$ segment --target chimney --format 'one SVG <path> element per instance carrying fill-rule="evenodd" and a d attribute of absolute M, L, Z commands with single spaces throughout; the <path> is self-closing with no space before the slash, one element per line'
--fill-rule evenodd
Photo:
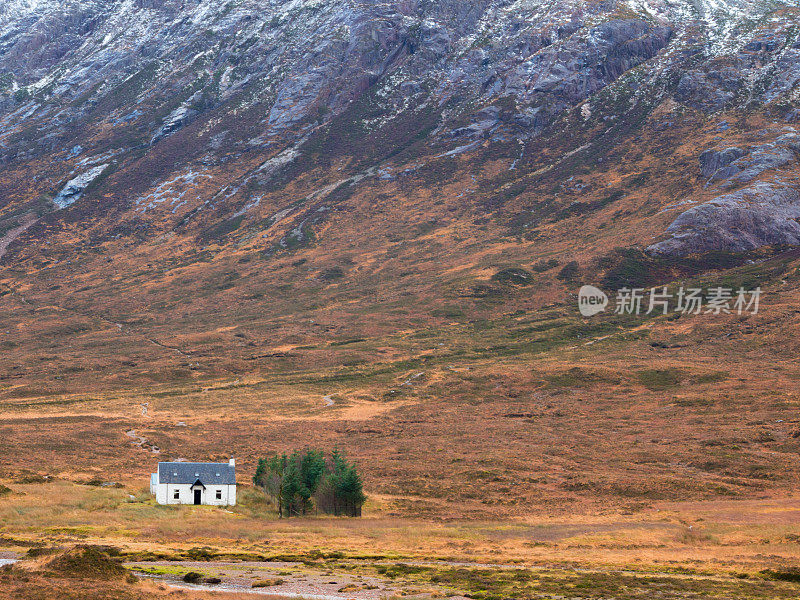
<path fill-rule="evenodd" d="M 229 464 L 231 467 L 235 467 L 235 460 L 234 458 L 230 458 L 229 460 Z"/>

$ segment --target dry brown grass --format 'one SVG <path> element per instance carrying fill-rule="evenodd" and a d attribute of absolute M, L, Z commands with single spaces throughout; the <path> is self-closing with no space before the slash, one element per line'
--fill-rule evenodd
<path fill-rule="evenodd" d="M 646 126 L 638 144 L 610 149 L 603 163 L 559 162 L 561 149 L 541 142 L 525 171 L 512 174 L 498 157 L 464 156 L 451 182 L 432 171 L 387 184 L 366 184 L 320 225 L 315 243 L 286 252 L 264 253 L 285 231 L 265 223 L 269 215 L 338 175 L 314 172 L 266 195 L 259 213 L 230 239 L 198 244 L 195 231 L 173 231 L 175 222 L 148 215 L 153 236 L 108 238 L 101 216 L 51 231 L 34 229 L 0 276 L 0 309 L 3 315 L 0 361 L 0 478 L 12 491 L 0 497 L 0 518 L 9 548 L 93 540 L 140 552 L 150 548 L 178 554 L 198 545 L 260 554 L 327 550 L 355 555 L 399 556 L 592 565 L 600 568 L 754 570 L 796 560 L 800 374 L 797 364 L 800 290 L 796 256 L 698 279 L 704 284 L 751 281 L 753 270 L 768 273 L 761 315 L 749 317 L 629 318 L 579 319 L 571 295 L 581 281 L 561 282 L 557 267 L 537 274 L 534 286 L 501 285 L 491 276 L 510 266 L 533 270 L 543 260 L 578 261 L 587 282 L 596 283 L 596 260 L 616 246 L 650 243 L 674 215 L 660 210 L 680 197 L 708 198 L 701 181 L 687 180 L 700 150 L 713 141 L 715 123 L 697 120 L 664 132 Z M 155 507 L 142 491 L 158 459 L 238 459 L 240 481 L 247 483 L 258 457 L 307 445 L 345 450 L 361 466 L 370 498 L 362 521 L 319 518 L 278 522 L 269 506 L 243 490 L 244 504 L 231 511 Z M 651 177 L 599 211 L 559 219 L 536 215 L 541 203 L 595 202 L 646 171 Z M 761 114 L 739 119 L 742 135 L 767 124 Z M 561 185 L 576 172 L 588 187 L 579 196 Z M 122 490 L 78 486 L 92 479 L 123 484 Z M 54 483 L 30 484 L 29 473 L 54 476 Z M 124 432 L 134 429 L 149 441 L 136 447 Z M 195 195 L 214 194 L 232 171 Z M 672 148 L 672 153 L 643 155 L 640 147 Z M 461 195 L 475 174 L 475 195 Z"/>

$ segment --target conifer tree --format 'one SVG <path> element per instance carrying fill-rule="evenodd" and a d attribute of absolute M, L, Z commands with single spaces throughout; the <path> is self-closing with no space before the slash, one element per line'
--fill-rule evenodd
<path fill-rule="evenodd" d="M 362 506 L 366 499 L 363 489 L 363 483 L 355 464 L 348 462 L 342 453 L 335 449 L 327 462 L 322 451 L 309 449 L 302 452 L 294 451 L 289 457 L 285 454 L 259 459 L 253 480 L 254 484 L 262 488 L 276 503 L 280 517 L 306 514 L 315 505 L 319 510 L 336 515 L 360 516 Z"/>

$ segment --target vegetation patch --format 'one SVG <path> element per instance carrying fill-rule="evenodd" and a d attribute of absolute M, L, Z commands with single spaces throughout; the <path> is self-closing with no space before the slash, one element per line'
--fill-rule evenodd
<path fill-rule="evenodd" d="M 52 482 L 53 478 L 48 475 L 44 475 L 28 471 L 24 471 L 13 477 L 13 482 L 17 484 L 39 484 Z"/>
<path fill-rule="evenodd" d="M 346 275 L 341 267 L 333 267 L 323 270 L 320 275 L 320 280 L 328 282 L 336 281 L 343 278 Z"/>
<path fill-rule="evenodd" d="M 56 556 L 45 563 L 42 570 L 55 576 L 73 578 L 102 580 L 106 581 L 119 580 L 126 580 L 133 576 L 122 566 L 119 551 L 113 547 L 103 546 L 80 545 L 70 549 Z"/>
<path fill-rule="evenodd" d="M 723 371 L 717 371 L 704 374 L 696 375 L 691 378 L 691 382 L 697 384 L 719 383 L 728 379 L 730 375 L 730 373 Z"/>
<path fill-rule="evenodd" d="M 496 282 L 509 285 L 524 286 L 528 286 L 534 284 L 534 275 L 527 270 L 517 267 L 513 267 L 504 269 L 493 275 L 491 279 Z"/>
<path fill-rule="evenodd" d="M 636 248 L 618 248 L 597 261 L 598 266 L 604 273 L 601 282 L 602 287 L 611 290 L 626 288 L 645 288 L 683 278 L 691 278 L 708 271 L 719 271 L 732 269 L 759 257 L 754 253 L 710 252 L 705 254 L 678 258 L 651 256 Z M 750 289 L 771 278 L 765 272 L 763 265 L 757 265 L 738 270 L 726 276 L 726 280 L 718 284 L 736 288 L 743 286 Z"/>
<path fill-rule="evenodd" d="M 555 259 L 549 259 L 545 261 L 540 261 L 536 263 L 531 267 L 534 272 L 539 273 L 543 273 L 552 269 L 559 265 L 559 261 Z"/>
<path fill-rule="evenodd" d="M 567 282 L 571 282 L 579 275 L 580 271 L 579 264 L 573 260 L 564 265 L 559 271 L 557 275 L 557 279 Z"/>
<path fill-rule="evenodd" d="M 313 506 L 327 514 L 361 517 L 361 508 L 366 500 L 361 477 L 354 463 L 348 462 L 342 453 L 334 450 L 327 461 L 322 451 L 309 449 L 302 452 L 296 451 L 289 455 L 277 455 L 259 460 L 253 480 L 254 484 L 262 489 L 276 504 L 280 517 L 307 514 Z"/>
<path fill-rule="evenodd" d="M 354 338 L 345 340 L 338 341 L 334 341 L 330 342 L 330 346 L 334 347 L 355 344 L 367 341 L 366 338 Z"/>
<path fill-rule="evenodd" d="M 793 568 L 777 569 L 776 570 L 770 569 L 761 570 L 761 574 L 769 579 L 781 581 L 786 581 L 800 583 L 800 568 L 792 567 Z"/>
<path fill-rule="evenodd" d="M 666 369 L 653 369 L 643 370 L 636 373 L 639 381 L 643 386 L 652 391 L 663 391 L 677 387 L 686 378 L 686 374 L 682 369 L 674 368 L 668 368 Z"/>
<path fill-rule="evenodd" d="M 244 219 L 244 215 L 242 215 L 234 218 L 225 220 L 214 226 L 208 229 L 201 234 L 201 241 L 206 243 L 210 241 L 218 240 L 235 231 L 240 227 Z"/>
<path fill-rule="evenodd" d="M 183 576 L 182 580 L 187 583 L 196 584 L 200 583 L 203 579 L 203 574 L 194 571 L 190 571 Z"/>
<path fill-rule="evenodd" d="M 253 581 L 251 587 L 254 588 L 263 588 L 279 586 L 283 584 L 285 580 L 278 578 L 268 578 L 264 579 L 260 579 Z"/>
<path fill-rule="evenodd" d="M 600 210 L 625 197 L 626 193 L 621 190 L 617 190 L 597 200 L 588 202 L 575 202 L 559 211 L 553 216 L 553 220 L 556 221 L 574 216 L 586 215 Z"/>
<path fill-rule="evenodd" d="M 466 597 L 478 600 L 499 600 L 509 598 L 521 600 L 556 597 L 629 600 L 649 600 L 655 597 L 672 598 L 706 597 L 711 598 L 792 598 L 793 590 L 780 588 L 767 581 L 746 581 L 735 576 L 728 580 L 710 580 L 681 576 L 564 571 L 552 569 L 544 570 L 454 567 L 444 568 L 397 564 L 376 567 L 377 573 L 396 581 L 431 584 L 462 592 Z M 796 581 L 792 579 L 780 579 L 781 572 L 776 572 L 780 581 Z"/>
<path fill-rule="evenodd" d="M 588 387 L 598 383 L 611 383 L 616 384 L 620 382 L 619 378 L 612 378 L 600 373 L 583 369 L 579 367 L 573 367 L 567 371 L 547 376 L 548 387 L 554 388 L 573 387 Z"/>

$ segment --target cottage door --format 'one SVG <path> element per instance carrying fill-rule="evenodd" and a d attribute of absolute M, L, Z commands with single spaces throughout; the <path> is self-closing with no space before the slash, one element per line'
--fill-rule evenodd
<path fill-rule="evenodd" d="M 194 492 L 194 505 L 200 505 L 201 503 L 201 494 L 202 490 L 200 489 L 195 489 Z"/>

